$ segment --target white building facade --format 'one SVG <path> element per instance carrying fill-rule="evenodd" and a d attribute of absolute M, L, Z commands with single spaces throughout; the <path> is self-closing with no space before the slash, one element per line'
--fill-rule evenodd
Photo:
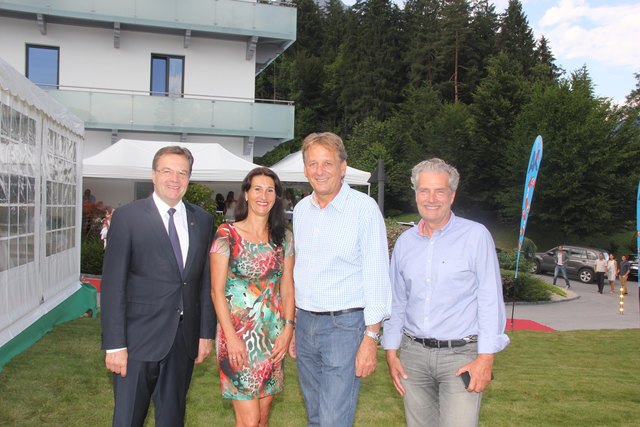
<path fill-rule="evenodd" d="M 296 37 L 296 8 L 287 3 L 221 0 L 0 0 L 0 56 L 85 122 L 84 158 L 94 155 L 120 139 L 219 143 L 234 154 L 249 161 L 294 136 L 294 106 L 288 101 L 255 99 L 255 77 L 294 42 Z M 120 183 L 118 191 L 132 193 L 118 196 L 125 202 L 137 197 L 133 184 Z M 100 196 L 99 182 L 84 182 Z"/>

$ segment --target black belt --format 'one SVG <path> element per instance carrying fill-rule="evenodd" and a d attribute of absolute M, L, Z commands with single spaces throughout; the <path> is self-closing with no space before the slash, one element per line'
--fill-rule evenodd
<path fill-rule="evenodd" d="M 352 308 L 341 310 L 336 311 L 332 311 L 318 312 L 300 309 L 298 309 L 314 315 L 326 315 L 337 316 L 349 313 L 363 311 L 364 309 L 365 308 L 358 307 L 356 308 Z"/>
<path fill-rule="evenodd" d="M 460 347 L 465 345 L 469 343 L 477 342 L 477 335 L 473 335 L 465 337 L 461 339 L 451 340 L 439 340 L 431 338 L 418 338 L 405 334 L 409 338 L 414 341 L 426 347 L 433 348 L 439 348 Z"/>

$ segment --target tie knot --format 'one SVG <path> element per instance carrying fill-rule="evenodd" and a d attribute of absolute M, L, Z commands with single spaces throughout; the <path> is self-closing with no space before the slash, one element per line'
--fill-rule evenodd
<path fill-rule="evenodd" d="M 176 209 L 174 208 L 170 208 L 168 211 L 168 212 L 171 218 L 173 216 L 176 211 Z"/>

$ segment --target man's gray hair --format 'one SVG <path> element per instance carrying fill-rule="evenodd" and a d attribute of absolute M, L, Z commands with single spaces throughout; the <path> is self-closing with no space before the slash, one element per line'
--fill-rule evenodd
<path fill-rule="evenodd" d="M 413 167 L 411 178 L 412 188 L 415 192 L 419 174 L 426 172 L 446 172 L 449 176 L 449 188 L 454 192 L 456 191 L 459 183 L 460 176 L 456 168 L 448 164 L 444 161 L 438 158 L 433 158 L 421 162 Z"/>

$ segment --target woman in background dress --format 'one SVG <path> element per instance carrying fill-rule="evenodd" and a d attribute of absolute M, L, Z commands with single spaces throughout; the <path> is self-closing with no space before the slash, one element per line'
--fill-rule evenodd
<path fill-rule="evenodd" d="M 235 212 L 237 204 L 235 199 L 235 195 L 233 191 L 229 191 L 226 199 L 224 203 L 224 208 L 223 213 L 226 222 L 233 222 L 235 219 Z"/>
<path fill-rule="evenodd" d="M 607 262 L 607 276 L 610 286 L 610 293 L 613 294 L 615 293 L 615 281 L 618 274 L 618 265 L 616 260 L 614 254 L 609 254 L 609 259 Z"/>

